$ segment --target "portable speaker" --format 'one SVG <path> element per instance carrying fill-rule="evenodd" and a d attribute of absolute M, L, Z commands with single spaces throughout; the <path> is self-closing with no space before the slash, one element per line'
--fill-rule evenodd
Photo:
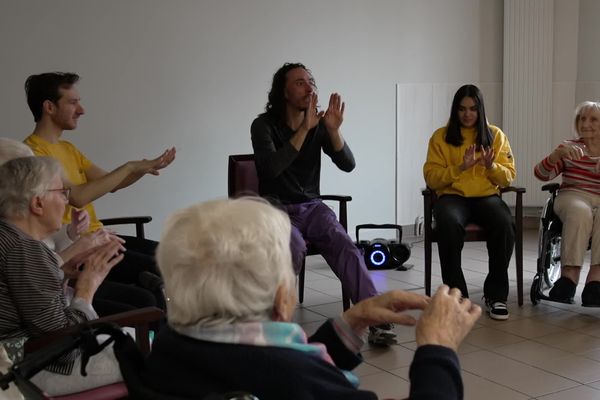
<path fill-rule="evenodd" d="M 367 268 L 373 270 L 392 269 L 407 270 L 408 268 L 402 265 L 410 258 L 411 253 L 411 249 L 409 245 L 401 242 L 402 236 L 402 227 L 394 224 L 365 224 L 356 226 L 357 247 L 363 252 L 365 261 Z M 358 232 L 362 229 L 392 229 L 396 230 L 396 239 L 389 239 L 378 238 L 371 240 L 360 240 Z"/>

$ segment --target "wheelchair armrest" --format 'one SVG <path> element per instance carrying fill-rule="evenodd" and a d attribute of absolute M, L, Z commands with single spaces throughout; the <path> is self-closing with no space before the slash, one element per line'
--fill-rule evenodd
<path fill-rule="evenodd" d="M 136 328 L 136 342 L 143 353 L 149 352 L 149 340 L 148 335 L 149 327 L 149 323 L 161 320 L 164 316 L 164 312 L 160 309 L 156 307 L 146 307 L 143 308 L 116 314 L 84 322 L 83 323 L 67 327 L 54 332 L 47 333 L 43 336 L 32 337 L 25 342 L 25 355 L 47 346 L 59 339 L 72 333 L 77 332 L 82 324 L 86 324 L 92 326 L 99 323 L 112 322 L 122 327 L 132 327 Z"/>
<path fill-rule="evenodd" d="M 100 222 L 104 225 L 108 226 L 115 225 L 135 225 L 136 231 L 136 238 L 145 239 L 144 224 L 148 223 L 152 221 L 152 217 L 148 216 L 134 216 L 132 217 L 125 217 L 111 218 L 101 219 Z"/>
<path fill-rule="evenodd" d="M 550 183 L 542 186 L 541 189 L 543 191 L 547 191 L 553 194 L 559 189 L 560 185 L 559 183 Z"/>

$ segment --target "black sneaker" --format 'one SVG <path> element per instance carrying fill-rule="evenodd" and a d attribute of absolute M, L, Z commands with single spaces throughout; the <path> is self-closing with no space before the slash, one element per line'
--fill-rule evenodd
<path fill-rule="evenodd" d="M 378 346 L 387 347 L 397 343 L 396 338 L 396 334 L 392 331 L 393 327 L 393 324 L 381 324 L 381 325 L 369 327 L 368 342 L 373 345 Z"/>
<path fill-rule="evenodd" d="M 506 302 L 502 301 L 494 301 L 485 299 L 485 304 L 490 318 L 497 320 L 507 320 L 509 316 L 507 307 Z"/>

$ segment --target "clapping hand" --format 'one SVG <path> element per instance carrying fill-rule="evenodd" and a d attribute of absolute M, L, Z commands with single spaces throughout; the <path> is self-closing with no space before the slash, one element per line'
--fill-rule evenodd
<path fill-rule="evenodd" d="M 304 118 L 301 127 L 307 131 L 309 131 L 315 127 L 316 127 L 319 122 L 319 120 L 326 114 L 322 111 L 317 113 L 317 107 L 318 95 L 313 92 L 310 96 L 309 104 L 308 107 L 304 113 Z"/>
<path fill-rule="evenodd" d="M 467 148 L 463 157 L 463 164 L 461 164 L 460 169 L 463 171 L 469 169 L 479 162 L 480 162 L 480 160 L 476 155 L 476 145 L 474 144 Z"/>
<path fill-rule="evenodd" d="M 330 97 L 329 101 L 329 105 L 324 115 L 324 122 L 325 126 L 329 132 L 333 132 L 338 131 L 343 121 L 343 116 L 345 107 L 345 103 L 341 101 L 341 96 L 337 93 L 333 93 Z"/>
<path fill-rule="evenodd" d="M 553 153 L 555 157 L 561 159 L 578 160 L 582 158 L 585 154 L 583 147 L 578 145 L 561 145 L 555 149 Z"/>
<path fill-rule="evenodd" d="M 478 305 L 474 304 L 467 298 L 462 298 L 460 289 L 455 288 L 451 289 L 445 285 L 441 285 L 436 292 L 427 308 L 422 313 L 417 324 L 416 331 L 416 341 L 418 346 L 427 345 L 440 345 L 453 349 L 455 352 L 464 338 L 472 328 L 477 319 L 481 316 L 482 310 Z"/>
<path fill-rule="evenodd" d="M 416 319 L 410 315 L 402 312 L 408 310 L 423 309 L 429 304 L 429 298 L 425 296 L 414 293 L 397 290 L 393 290 L 380 295 L 363 300 L 358 303 L 344 313 L 343 317 L 353 331 L 359 334 L 369 326 L 378 325 L 384 323 L 394 323 L 411 326 L 416 324 Z"/>
<path fill-rule="evenodd" d="M 480 158 L 480 163 L 488 169 L 492 169 L 494 161 L 495 157 L 495 152 L 493 148 L 489 147 L 485 148 L 486 147 L 481 146 L 481 152 L 482 154 Z"/>
<path fill-rule="evenodd" d="M 90 220 L 88 212 L 84 209 L 78 210 L 80 209 L 72 208 L 71 211 L 71 223 L 67 227 L 67 234 L 72 241 L 76 241 L 82 233 L 86 232 L 89 226 Z"/>
<path fill-rule="evenodd" d="M 109 243 L 117 243 L 124 252 L 124 245 L 125 241 L 109 230 L 104 229 L 100 229 L 92 233 L 82 236 L 71 246 L 75 246 L 76 255 L 64 263 L 61 267 L 65 274 L 65 277 L 69 279 L 75 279 L 79 276 L 80 270 L 84 260 L 98 248 Z"/>
<path fill-rule="evenodd" d="M 138 161 L 131 161 L 132 167 L 136 173 L 145 174 L 160 175 L 159 170 L 165 168 L 171 164 L 174 160 L 176 155 L 176 150 L 174 147 L 167 150 L 157 158 L 149 160 L 145 159 Z"/>

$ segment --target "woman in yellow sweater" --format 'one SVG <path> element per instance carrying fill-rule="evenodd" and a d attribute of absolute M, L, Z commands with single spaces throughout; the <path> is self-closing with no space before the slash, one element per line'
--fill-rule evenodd
<path fill-rule="evenodd" d="M 508 140 L 500 129 L 487 123 L 482 93 L 475 85 L 463 85 L 456 93 L 453 100 L 448 124 L 434 132 L 429 142 L 427 159 L 423 169 L 427 186 L 436 192 L 438 198 L 433 210 L 438 236 L 438 246 L 443 282 L 462 291 L 464 297 L 469 297 L 461 265 L 461 252 L 464 244 L 465 226 L 469 223 L 475 223 L 486 229 L 489 260 L 489 272 L 484 284 L 484 296 L 489 315 L 492 319 L 504 320 L 509 317 L 506 302 L 508 294 L 508 267 L 514 244 L 514 226 L 509 208 L 499 196 L 499 188 L 507 186 L 514 180 L 516 174 L 514 160 Z"/>

